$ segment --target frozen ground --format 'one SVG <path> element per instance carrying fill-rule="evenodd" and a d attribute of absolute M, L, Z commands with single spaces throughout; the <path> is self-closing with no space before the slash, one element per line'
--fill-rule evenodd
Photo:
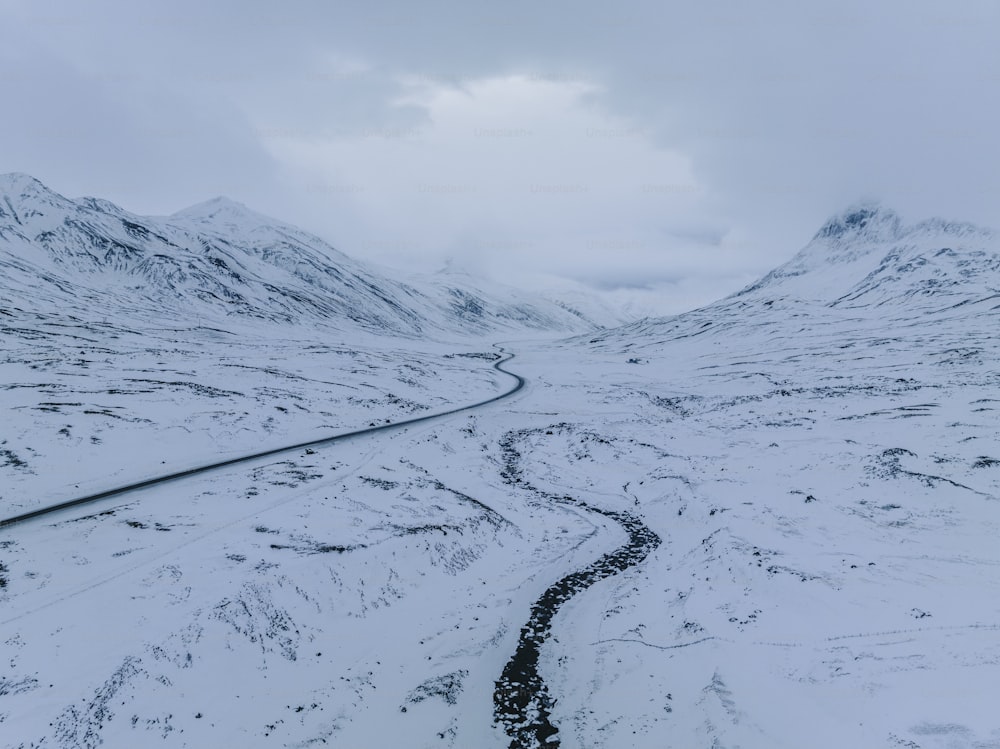
<path fill-rule="evenodd" d="M 1000 686 L 1000 546 L 1000 466 L 995 312 L 913 321 L 818 310 L 789 324 L 801 311 L 777 303 L 757 311 L 736 303 L 729 310 L 715 309 L 711 329 L 695 315 L 643 346 L 613 336 L 595 345 L 588 369 L 604 372 L 589 388 L 599 433 L 615 447 L 589 445 L 577 461 L 567 443 L 538 450 L 538 464 L 570 492 L 596 491 L 634 498 L 663 543 L 644 566 L 606 586 L 606 598 L 582 596 L 571 603 L 558 645 L 548 649 L 549 689 L 561 698 L 554 713 L 575 745 L 774 747 L 1000 747 L 1000 725 L 992 701 Z M 635 447 L 616 454 L 629 438 L 655 447 L 659 454 L 639 458 Z M 748 317 L 761 335 L 748 336 Z"/>
<path fill-rule="evenodd" d="M 539 664 L 564 746 L 1000 746 L 992 699 L 1000 687 L 997 411 L 996 347 L 989 318 L 962 317 L 962 350 L 954 350 L 955 320 L 908 330 L 842 314 L 787 333 L 746 340 L 739 327 L 636 346 L 611 336 L 594 344 L 520 345 L 512 367 L 530 380 L 523 393 L 472 414 L 228 471 L 3 531 L 5 668 L 0 707 L 8 746 L 121 746 L 154 739 L 166 745 L 337 746 L 504 746 L 509 741 L 494 720 L 494 685 L 513 653 L 532 604 L 551 584 L 628 541 L 613 518 L 558 498 L 572 497 L 602 510 L 637 515 L 662 541 L 643 562 L 576 595 L 554 616 Z M 91 393 L 18 389 L 24 436 L 9 438 L 4 478 L 35 499 L 69 483 L 72 471 L 58 485 L 45 469 L 67 458 L 57 424 L 70 423 L 87 453 L 79 472 L 93 485 L 203 458 L 213 440 L 235 451 L 255 447 L 253 439 L 224 443 L 205 414 L 238 397 L 186 393 L 187 410 L 152 407 L 181 388 L 155 389 L 144 411 L 139 395 L 109 397 L 87 377 L 94 402 L 152 420 L 150 424 L 84 414 L 84 406 L 60 407 L 62 419 L 26 400 L 92 402 Z M 401 350 L 366 359 L 365 375 L 325 372 L 334 381 L 376 385 L 437 408 L 451 391 L 476 396 L 504 386 L 479 358 L 422 360 L 424 389 L 399 384 Z M 371 404 L 351 403 L 352 389 L 336 390 L 315 374 L 292 382 L 301 403 L 267 438 L 358 425 L 413 412 L 373 393 Z M 261 424 L 259 391 L 289 387 L 287 372 L 330 367 L 332 353 L 277 357 L 252 347 L 244 359 L 257 366 L 225 381 Z M 221 372 L 229 356 L 199 361 L 197 346 L 175 347 L 169 370 L 145 379 L 182 381 L 179 371 Z M 27 369 L 20 381 L 67 382 L 49 371 Z M 127 469 L 115 468 L 116 444 L 131 444 Z M 146 353 L 117 358 L 139 369 Z M 166 438 L 173 423 L 191 440 Z M 829 347 L 834 329 L 851 345 Z M 781 328 L 788 310 L 767 310 Z"/>
<path fill-rule="evenodd" d="M 442 410 L 456 401 L 454 393 L 491 394 L 500 389 L 501 376 L 468 354 L 497 355 L 486 343 L 483 352 L 461 346 L 358 336 L 348 345 L 344 337 L 262 326 L 225 329 L 195 326 L 163 330 L 143 326 L 71 320 L 47 313 L 0 317 L 0 338 L 5 360 L 0 363 L 0 391 L 7 421 L 0 439 L 0 501 L 6 514 L 108 487 L 243 454 Z"/>
<path fill-rule="evenodd" d="M 1000 385 L 995 300 L 987 287 L 960 301 L 853 305 L 807 302 L 766 285 L 700 311 L 561 342 L 502 342 L 518 356 L 508 365 L 529 381 L 520 393 L 475 411 L 214 473 L 0 530 L 0 734 L 6 747 L 186 746 L 533 747 L 541 735 L 565 747 L 898 747 L 936 749 L 1000 747 L 994 696 L 1000 692 Z M 510 387 L 491 367 L 491 339 L 442 345 L 373 337 L 333 343 L 314 335 L 180 330 L 58 329 L 55 319 L 7 326 L 47 331 L 35 339 L 6 333 L 2 409 L 10 416 L 0 448 L 0 489 L 5 515 L 38 502 L 262 447 L 475 401 Z M 902 258 L 926 276 L 929 265 Z M 895 299 L 883 283 L 877 298 Z"/>

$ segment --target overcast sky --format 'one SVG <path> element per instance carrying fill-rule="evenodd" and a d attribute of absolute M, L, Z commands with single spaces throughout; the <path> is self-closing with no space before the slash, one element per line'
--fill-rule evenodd
<path fill-rule="evenodd" d="M 103 196 L 138 214 L 167 214 L 220 194 L 317 233 L 351 256 L 405 269 L 432 271 L 447 264 L 529 287 L 577 284 L 663 312 L 684 309 L 729 294 L 794 254 L 829 216 L 861 198 L 878 199 L 912 221 L 935 215 L 1000 227 L 1000 3 L 899 1 L 719 2 L 513 0 L 505 3 L 447 2 L 194 1 L 148 2 L 0 0 L 0 171 L 26 171 L 62 194 Z"/>

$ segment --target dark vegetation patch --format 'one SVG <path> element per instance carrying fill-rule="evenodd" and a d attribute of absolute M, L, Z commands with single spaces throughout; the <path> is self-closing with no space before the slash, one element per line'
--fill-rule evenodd
<path fill-rule="evenodd" d="M 979 494 L 983 494 L 968 486 L 945 477 L 908 470 L 902 466 L 902 458 L 918 458 L 916 454 L 904 448 L 889 448 L 873 458 L 871 464 L 866 468 L 869 475 L 883 479 L 893 479 L 903 477 L 916 479 L 926 486 L 931 488 L 943 483 Z"/>
<path fill-rule="evenodd" d="M 112 408 L 119 409 L 121 407 L 106 407 L 100 408 L 85 409 L 82 413 L 86 415 L 91 415 L 102 416 L 132 423 L 142 423 L 153 424 L 152 420 L 140 417 L 129 417 L 118 414 L 111 410 Z"/>
<path fill-rule="evenodd" d="M 469 353 L 463 353 L 447 354 L 442 357 L 447 359 L 458 358 L 480 359 L 491 362 L 496 361 L 502 358 L 501 355 L 495 352 L 471 352 Z"/>
<path fill-rule="evenodd" d="M 12 467 L 16 469 L 28 469 L 28 464 L 10 449 L 0 448 L 0 468 L 5 467 Z"/>
<path fill-rule="evenodd" d="M 364 476 L 359 476 L 360 479 L 367 484 L 380 488 L 387 491 L 398 487 L 398 482 L 379 478 Z"/>
<path fill-rule="evenodd" d="M 427 680 L 411 691 L 407 698 L 407 702 L 411 704 L 417 704 L 431 698 L 439 698 L 449 705 L 456 705 L 463 688 L 463 683 L 469 672 L 462 669 Z M 406 711 L 405 705 L 401 710 Z"/>
<path fill-rule="evenodd" d="M 277 550 L 283 550 L 288 549 L 303 555 L 334 553 L 342 553 L 360 548 L 365 548 L 364 545 L 347 546 L 336 544 L 328 544 L 317 542 L 309 543 L 281 544 L 271 544 L 269 548 Z"/>
<path fill-rule="evenodd" d="M 33 409 L 51 413 L 60 413 L 63 407 L 82 407 L 84 404 L 77 402 L 41 402 Z"/>
<path fill-rule="evenodd" d="M 65 521 L 63 522 L 76 523 L 97 518 L 108 516 L 114 516 L 119 508 L 113 508 L 96 513 L 94 513 Z"/>
<path fill-rule="evenodd" d="M 462 530 L 460 526 L 445 524 L 428 524 L 417 526 L 402 526 L 393 524 L 391 527 L 394 531 L 394 535 L 417 535 L 425 533 L 439 532 L 446 536 L 449 530 L 462 534 Z"/>
<path fill-rule="evenodd" d="M 410 399 L 404 398 L 388 392 L 385 399 L 387 404 L 395 406 L 405 410 L 410 413 L 429 409 L 429 406 L 417 402 Z"/>
<path fill-rule="evenodd" d="M 255 481 L 263 481 L 273 486 L 282 486 L 290 488 L 295 488 L 303 484 L 316 479 L 322 478 L 324 474 L 312 471 L 313 466 L 301 466 L 292 461 L 282 461 L 277 463 L 254 470 L 252 476 Z"/>
<path fill-rule="evenodd" d="M 27 692 L 37 688 L 38 684 L 38 680 L 31 677 L 24 677 L 17 679 L 4 676 L 0 678 L 0 696 L 12 695 Z"/>
<path fill-rule="evenodd" d="M 141 659 L 128 656 L 103 684 L 95 690 L 91 698 L 67 707 L 59 716 L 53 728 L 57 745 L 67 747 L 96 747 L 103 743 L 102 732 L 105 725 L 116 716 L 112 704 L 116 704 L 115 698 L 123 688 L 136 677 L 147 672 L 141 668 Z"/>
<path fill-rule="evenodd" d="M 228 624 L 238 633 L 261 648 L 262 652 L 276 651 L 289 661 L 297 661 L 297 646 L 301 636 L 300 632 L 288 611 L 278 606 L 272 596 L 271 586 L 255 582 L 247 584 L 233 597 L 228 597 L 215 606 L 212 617 Z"/>
<path fill-rule="evenodd" d="M 150 384 L 176 388 L 185 388 L 199 395 L 216 398 L 233 397 L 243 397 L 243 393 L 214 387 L 194 382 L 178 381 L 161 381 L 152 379 L 134 378 L 126 378 L 126 382 L 146 383 Z"/>
<path fill-rule="evenodd" d="M 463 502 L 474 505 L 480 509 L 485 513 L 487 521 L 493 526 L 497 528 L 503 525 L 514 525 L 499 513 L 481 501 L 469 495 L 449 487 L 437 480 L 433 480 L 432 485 L 439 491 L 448 492 Z"/>
<path fill-rule="evenodd" d="M 125 524 L 132 528 L 139 529 L 149 529 L 151 526 L 143 522 L 135 520 L 125 520 Z M 155 522 L 152 527 L 155 531 L 168 531 L 172 530 L 172 527 L 159 522 Z"/>
<path fill-rule="evenodd" d="M 288 543 L 270 543 L 270 548 L 274 550 L 289 550 L 301 555 L 310 555 L 335 553 L 340 554 L 351 551 L 367 548 L 366 544 L 347 545 L 322 542 L 305 535 L 290 536 Z"/>
<path fill-rule="evenodd" d="M 684 401 L 690 399 L 682 397 L 673 397 L 659 396 L 646 394 L 651 404 L 659 408 L 667 410 L 680 416 L 687 416 L 692 412 L 683 405 Z"/>

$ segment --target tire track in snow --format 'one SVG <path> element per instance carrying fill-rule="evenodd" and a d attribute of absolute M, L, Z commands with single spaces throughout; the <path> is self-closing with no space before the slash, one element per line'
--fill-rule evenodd
<path fill-rule="evenodd" d="M 511 739 L 509 749 L 528 749 L 559 746 L 558 730 L 550 721 L 553 700 L 538 670 L 540 650 L 550 635 L 552 620 L 566 601 L 600 581 L 639 564 L 660 544 L 661 539 L 637 517 L 629 513 L 606 510 L 569 496 L 560 496 L 540 490 L 525 480 L 519 464 L 521 456 L 516 447 L 517 440 L 530 432 L 526 431 L 507 433 L 501 443 L 504 464 L 503 477 L 506 481 L 557 503 L 568 504 L 605 516 L 620 524 L 630 537 L 627 543 L 585 567 L 562 578 L 548 588 L 532 605 L 528 621 L 521 630 L 516 650 L 495 684 L 494 699 L 494 717 Z"/>

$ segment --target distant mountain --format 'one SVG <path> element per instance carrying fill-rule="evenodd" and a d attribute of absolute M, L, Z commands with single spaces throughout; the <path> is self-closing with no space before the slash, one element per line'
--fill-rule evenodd
<path fill-rule="evenodd" d="M 852 330 L 920 325 L 979 317 L 975 325 L 990 325 L 1000 309 L 1000 237 L 994 232 L 974 225 L 933 219 L 906 226 L 895 212 L 873 203 L 860 203 L 829 219 L 804 248 L 788 261 L 739 292 L 704 307 L 675 316 L 647 319 L 589 336 L 584 340 L 619 352 L 636 351 L 683 339 L 728 339 L 726 346 L 764 348 L 789 335 L 821 337 L 835 328 L 843 338 Z"/>
<path fill-rule="evenodd" d="M 0 174 L 0 301 L 14 307 L 53 303 L 77 309 L 97 306 L 107 314 L 141 315 L 158 319 L 186 319 L 194 315 L 206 321 L 258 320 L 279 323 L 320 324 L 339 329 L 361 328 L 367 331 L 405 336 L 475 334 L 491 331 L 577 333 L 601 327 L 583 311 L 540 297 L 444 274 L 430 280 L 410 282 L 370 268 L 340 252 L 316 236 L 257 213 L 236 202 L 220 197 L 165 217 L 137 216 L 101 198 L 67 199 L 27 174 Z"/>
<path fill-rule="evenodd" d="M 906 227 L 894 212 L 871 203 L 855 206 L 829 220 L 806 246 L 789 261 L 740 292 L 736 296 L 793 296 L 841 308 L 868 307 L 898 304 L 944 306 L 981 299 L 1000 293 L 1000 241 L 994 232 L 968 224 L 932 219 Z"/>

